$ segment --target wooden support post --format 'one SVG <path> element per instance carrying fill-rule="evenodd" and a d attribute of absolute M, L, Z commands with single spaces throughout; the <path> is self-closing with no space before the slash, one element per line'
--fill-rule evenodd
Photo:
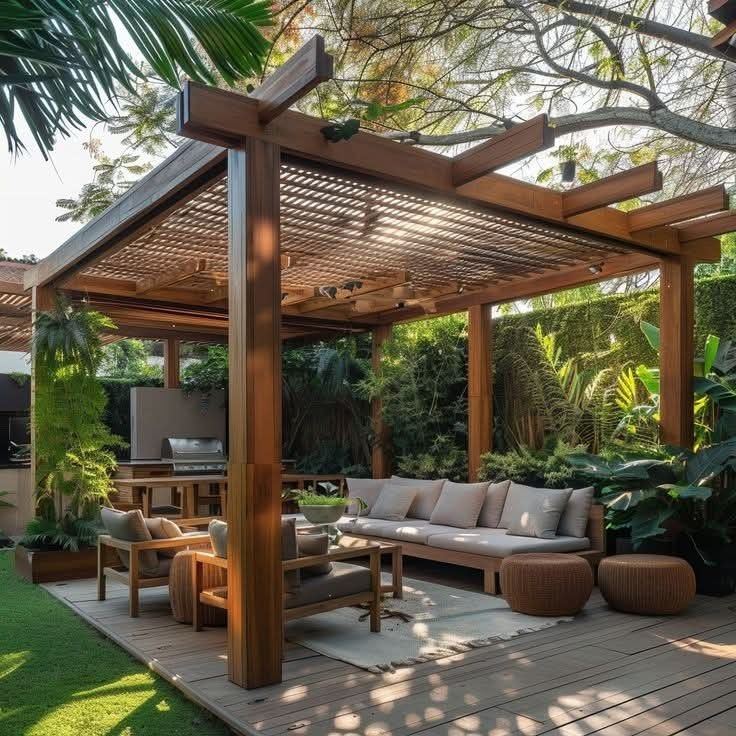
<path fill-rule="evenodd" d="M 228 158 L 229 249 L 229 483 L 227 511 L 228 526 L 228 668 L 230 680 L 244 688 L 257 688 L 282 681 L 282 590 L 280 518 L 281 506 L 281 425 L 280 250 L 279 198 L 280 146 L 248 138 L 245 148 L 230 149 Z"/>
<path fill-rule="evenodd" d="M 694 319 L 694 265 L 692 260 L 685 258 L 668 258 L 662 260 L 660 283 L 660 438 L 663 443 L 688 448 L 693 444 L 693 374 L 694 352 L 693 339 Z"/>
<path fill-rule="evenodd" d="M 30 433 L 31 455 L 31 491 L 34 495 L 38 487 L 39 479 L 37 475 L 37 437 L 42 428 L 38 427 L 36 419 L 36 393 L 37 389 L 36 352 L 34 345 L 34 339 L 32 339 L 31 356 L 31 429 Z M 35 338 L 35 323 L 37 312 L 51 310 L 54 304 L 54 289 L 49 286 L 34 286 L 31 291 L 32 299 L 33 338 Z M 34 496 L 34 509 L 35 507 L 35 494 Z"/>
<path fill-rule="evenodd" d="M 372 478 L 385 478 L 390 476 L 391 470 L 391 461 L 390 434 L 389 429 L 384 422 L 382 414 L 382 404 L 380 399 L 373 399 L 371 403 L 371 414 L 374 439 L 372 450 Z M 392 329 L 391 323 L 372 328 L 372 366 L 374 371 L 380 367 L 383 343 L 390 338 Z"/>
<path fill-rule="evenodd" d="M 167 338 L 164 342 L 164 364 L 163 368 L 164 378 L 164 388 L 179 388 L 180 384 L 180 344 L 178 340 L 174 338 Z"/>
<path fill-rule="evenodd" d="M 470 483 L 477 481 L 481 455 L 492 449 L 492 371 L 491 348 L 492 335 L 491 304 L 472 305 L 468 310 L 468 474 Z"/>

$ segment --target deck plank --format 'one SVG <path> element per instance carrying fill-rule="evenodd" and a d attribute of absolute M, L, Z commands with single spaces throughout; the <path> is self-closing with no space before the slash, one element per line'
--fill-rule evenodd
<path fill-rule="evenodd" d="M 725 736 L 736 733 L 736 616 L 732 609 L 736 596 L 723 599 L 698 598 L 686 614 L 675 618 L 634 616 L 610 611 L 596 590 L 583 614 L 572 622 L 391 673 L 373 674 L 293 644 L 286 645 L 282 684 L 245 692 L 227 680 L 226 629 L 214 628 L 197 633 L 171 619 L 166 588 L 141 591 L 141 617 L 132 620 L 127 614 L 127 588 L 111 581 L 106 602 L 96 601 L 94 579 L 44 586 L 85 620 L 224 721 L 236 733 L 252 736 L 565 736 L 617 736 L 685 734 L 689 736 Z"/>

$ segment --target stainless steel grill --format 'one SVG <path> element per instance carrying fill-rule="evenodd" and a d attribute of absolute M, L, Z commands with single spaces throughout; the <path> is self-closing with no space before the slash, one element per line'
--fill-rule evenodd
<path fill-rule="evenodd" d="M 168 460 L 172 462 L 174 475 L 224 475 L 227 467 L 227 460 L 224 454 L 222 442 L 216 438 L 209 437 L 193 438 L 175 438 L 171 437 L 163 439 L 162 446 L 162 460 Z"/>

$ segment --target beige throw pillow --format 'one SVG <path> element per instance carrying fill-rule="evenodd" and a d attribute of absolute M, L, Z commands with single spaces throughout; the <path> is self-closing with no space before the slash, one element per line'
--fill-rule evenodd
<path fill-rule="evenodd" d="M 573 489 L 545 489 L 535 488 L 518 484 L 512 482 L 509 489 L 502 517 L 501 526 L 507 529 L 507 534 L 545 539 L 555 538 L 562 513 Z"/>
<path fill-rule="evenodd" d="M 559 523 L 558 530 L 558 535 L 563 536 L 569 536 L 581 538 L 586 536 L 587 526 L 591 507 L 593 502 L 594 494 L 594 487 L 588 487 L 586 488 L 573 490 L 568 501 Z"/>
<path fill-rule="evenodd" d="M 415 488 L 399 485 L 389 482 L 383 488 L 376 502 L 368 515 L 371 518 L 382 519 L 392 521 L 402 521 L 404 520 L 415 497 L 417 492 Z"/>
<path fill-rule="evenodd" d="M 363 516 L 369 513 L 378 498 L 381 490 L 388 479 L 354 478 L 346 478 L 349 499 L 362 498 L 368 507 L 361 512 Z M 359 505 L 354 501 L 348 505 L 347 514 L 357 514 L 359 511 Z"/>
<path fill-rule="evenodd" d="M 479 514 L 485 500 L 488 487 L 488 482 L 469 484 L 457 483 L 450 481 L 446 481 L 430 519 L 430 523 L 468 529 L 476 526 Z"/>
<path fill-rule="evenodd" d="M 171 539 L 185 536 L 176 523 L 164 517 L 145 518 L 146 525 L 153 539 Z M 182 548 L 173 548 L 171 549 L 162 549 L 158 550 L 159 557 L 168 557 L 173 558 Z"/>
<path fill-rule="evenodd" d="M 412 518 L 429 520 L 440 496 L 444 484 L 447 479 L 431 480 L 406 478 L 393 475 L 390 481 L 393 485 L 410 486 L 415 489 L 416 494 L 407 514 L 408 517 Z"/>
<path fill-rule="evenodd" d="M 100 513 L 102 522 L 108 534 L 117 539 L 134 542 L 149 541 L 153 538 L 146 524 L 146 520 L 140 510 L 121 511 L 103 506 Z M 156 550 L 146 550 L 139 553 L 138 558 L 140 571 L 144 576 L 155 577 L 159 569 L 159 558 Z M 130 552 L 118 549 L 117 553 L 123 566 L 128 570 L 130 563 Z"/>
<path fill-rule="evenodd" d="M 500 522 L 508 491 L 511 484 L 510 479 L 496 483 L 491 483 L 488 487 L 483 505 L 480 512 L 477 522 L 477 526 L 488 528 L 497 528 Z"/>
<path fill-rule="evenodd" d="M 301 533 L 297 532 L 297 537 L 298 557 L 305 557 L 327 555 L 329 548 L 329 539 L 327 533 L 313 534 Z M 332 563 L 328 561 L 324 563 L 300 568 L 300 575 L 303 577 L 309 577 L 327 574 L 332 570 Z"/>
<path fill-rule="evenodd" d="M 228 527 L 227 522 L 219 520 L 213 520 L 209 522 L 208 531 L 214 555 L 223 558 L 227 558 L 228 534 Z"/>

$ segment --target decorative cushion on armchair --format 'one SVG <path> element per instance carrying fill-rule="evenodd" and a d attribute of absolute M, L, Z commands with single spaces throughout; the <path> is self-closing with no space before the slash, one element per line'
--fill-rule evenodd
<path fill-rule="evenodd" d="M 100 512 L 102 522 L 108 534 L 117 539 L 133 542 L 151 541 L 153 538 L 147 526 L 145 518 L 140 510 L 120 511 L 111 508 L 103 507 Z M 144 550 L 139 555 L 139 568 L 142 575 L 148 577 L 166 576 L 171 560 L 161 560 L 156 550 Z M 122 565 L 128 570 L 130 565 L 130 556 L 128 552 L 123 550 L 117 550 Z"/>

